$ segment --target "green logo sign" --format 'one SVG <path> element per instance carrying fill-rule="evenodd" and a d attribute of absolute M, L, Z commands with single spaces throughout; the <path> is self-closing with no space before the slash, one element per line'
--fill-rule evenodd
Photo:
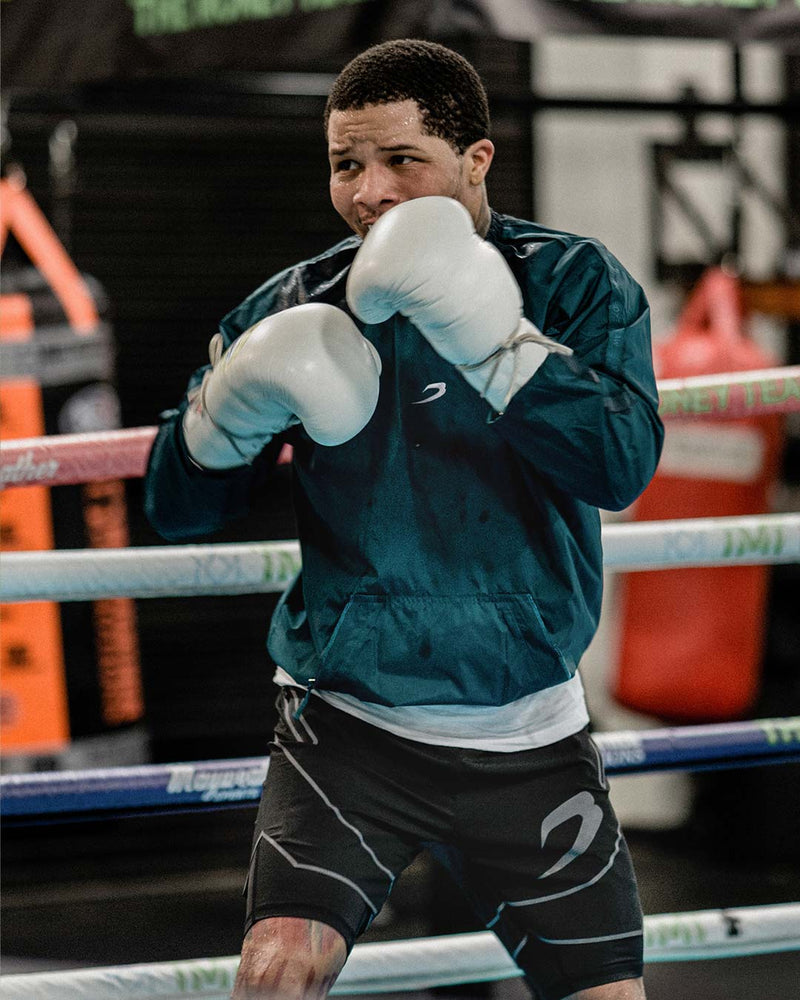
<path fill-rule="evenodd" d="M 765 525 L 761 525 L 752 529 L 740 527 L 725 530 L 722 558 L 736 558 L 777 556 L 782 553 L 784 546 L 784 534 L 782 528 L 778 527 L 771 528 Z"/>
<path fill-rule="evenodd" d="M 767 741 L 770 745 L 800 743 L 800 718 L 789 718 L 785 719 L 761 720 L 758 725 L 764 733 Z"/>
<path fill-rule="evenodd" d="M 134 14 L 134 33 L 140 37 L 173 34 L 252 21 L 265 21 L 295 13 L 308 13 L 329 10 L 362 2 L 366 0 L 127 0 Z"/>

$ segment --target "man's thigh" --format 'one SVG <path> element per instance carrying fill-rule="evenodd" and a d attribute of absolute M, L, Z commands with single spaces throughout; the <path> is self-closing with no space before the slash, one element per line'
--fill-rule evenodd
<path fill-rule="evenodd" d="M 492 759 L 475 758 L 476 776 L 473 789 L 460 800 L 459 820 L 462 879 L 485 925 L 494 930 L 525 973 L 538 999 L 555 1000 L 594 986 L 641 976 L 642 967 L 642 916 L 631 859 L 610 801 L 598 751 L 585 731 L 549 747 L 514 755 L 491 755 Z"/>
<path fill-rule="evenodd" d="M 425 815 L 403 798 L 408 782 L 397 780 L 402 761 L 393 759 L 391 745 L 378 730 L 312 698 L 300 718 L 293 717 L 303 692 L 283 687 L 277 700 L 279 719 L 271 749 L 269 769 L 257 815 L 248 881 L 246 931 L 258 920 L 276 916 L 300 917 L 324 923 L 342 933 L 349 949 L 381 909 L 399 875 L 419 851 L 420 832 L 425 828 Z"/>

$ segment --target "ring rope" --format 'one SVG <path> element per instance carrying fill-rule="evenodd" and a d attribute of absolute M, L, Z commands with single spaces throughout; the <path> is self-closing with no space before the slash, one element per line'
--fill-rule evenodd
<path fill-rule="evenodd" d="M 740 418 L 766 414 L 800 412 L 800 366 L 789 367 L 732 373 L 723 375 L 703 375 L 659 380 L 657 384 L 659 395 L 659 414 L 663 419 L 695 417 Z"/>
<path fill-rule="evenodd" d="M 417 990 L 482 981 L 487 983 L 522 975 L 495 936 L 488 931 L 398 941 L 357 944 L 330 993 L 337 996 Z M 151 1000 L 155 998 L 200 997 L 210 1000 L 222 1000 L 230 995 L 239 961 L 238 957 L 143 964 L 59 972 L 19 974 L 0 977 L 0 1000 Z M 698 960 L 773 953 L 800 949 L 800 903 L 784 904 L 645 916 L 644 923 L 644 955 L 646 963 Z"/>
<path fill-rule="evenodd" d="M 8 441 L 0 443 L 0 488 L 32 485 L 51 486 L 80 484 L 110 479 L 137 478 L 144 476 L 150 451 L 157 432 L 156 426 L 86 433 L 66 434 Z"/>
<path fill-rule="evenodd" d="M 14 440 L 0 443 L 0 487 L 34 484 L 44 486 L 68 485 L 109 479 L 136 478 L 144 475 L 150 450 L 157 431 L 156 426 L 130 429 Z M 659 412 L 662 418 L 740 418 L 770 413 L 776 414 L 800 411 L 800 365 L 779 368 L 661 380 L 657 385 L 660 397 Z"/>
<path fill-rule="evenodd" d="M 278 542 L 228 543 L 141 547 L 122 549 L 73 549 L 4 553 L 0 588 L 0 602 L 37 601 L 90 601 L 109 597 L 152 598 L 280 592 L 291 582 L 300 568 L 300 552 L 297 540 Z M 602 531 L 605 568 L 620 572 L 688 566 L 791 563 L 800 561 L 800 513 L 672 520 L 604 525 Z"/>
<path fill-rule="evenodd" d="M 267 773 L 268 757 L 182 763 L 6 775 L 0 777 L 0 800 L 4 822 L 27 821 L 37 817 L 55 820 L 66 814 L 71 820 L 87 814 L 110 813 L 127 815 L 145 810 L 155 812 L 257 802 Z M 593 734 L 608 775 L 658 770 L 697 769 L 723 764 L 728 767 L 785 762 L 800 759 L 800 716 L 704 725 L 597 733 Z"/>

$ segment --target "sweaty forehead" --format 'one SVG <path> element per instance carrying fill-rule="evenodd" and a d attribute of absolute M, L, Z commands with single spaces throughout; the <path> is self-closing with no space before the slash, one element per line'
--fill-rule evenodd
<path fill-rule="evenodd" d="M 418 106 L 412 99 L 400 102 L 367 105 L 363 107 L 331 111 L 328 124 L 328 139 L 330 147 L 347 146 L 361 142 L 370 142 L 380 145 L 392 145 L 404 141 L 418 140 L 423 137 L 432 138 L 426 134 Z"/>

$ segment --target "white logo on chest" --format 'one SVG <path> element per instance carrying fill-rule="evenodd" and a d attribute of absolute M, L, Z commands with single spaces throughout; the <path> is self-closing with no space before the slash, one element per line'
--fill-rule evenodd
<path fill-rule="evenodd" d="M 423 391 L 435 390 L 432 394 L 419 400 L 413 401 L 412 405 L 416 405 L 428 403 L 443 396 L 446 392 L 446 384 L 443 382 L 434 383 L 428 384 Z"/>

